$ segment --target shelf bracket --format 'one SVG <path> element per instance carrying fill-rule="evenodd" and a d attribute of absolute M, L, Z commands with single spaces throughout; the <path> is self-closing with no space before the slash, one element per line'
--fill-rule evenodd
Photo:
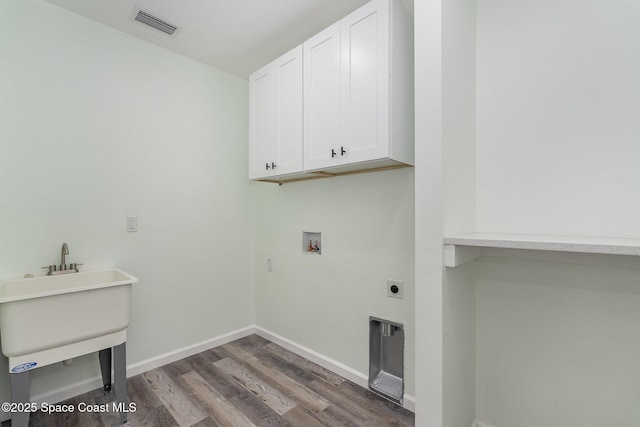
<path fill-rule="evenodd" d="M 482 255 L 482 248 L 478 247 L 462 246 L 446 244 L 445 243 L 443 253 L 444 267 L 456 267 L 467 262 L 474 260 Z"/>

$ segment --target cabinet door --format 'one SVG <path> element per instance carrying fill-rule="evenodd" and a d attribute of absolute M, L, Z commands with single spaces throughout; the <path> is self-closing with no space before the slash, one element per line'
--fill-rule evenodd
<path fill-rule="evenodd" d="M 271 172 L 276 175 L 300 172 L 303 168 L 303 159 L 302 155 L 303 149 L 303 81 L 302 44 L 275 61 L 274 66 L 274 72 L 276 77 L 275 86 L 275 102 L 274 107 L 276 111 L 276 146 L 275 169 Z"/>
<path fill-rule="evenodd" d="M 340 146 L 340 23 L 336 23 L 314 36 L 303 44 L 304 60 L 304 170 L 315 170 L 338 164 L 339 153 L 332 157 L 332 150 Z"/>
<path fill-rule="evenodd" d="M 250 84 L 249 139 L 249 178 L 253 179 L 266 177 L 271 175 L 270 161 L 275 161 L 276 143 L 275 121 L 276 117 L 273 101 L 275 97 L 275 77 L 272 71 L 273 67 L 268 65 L 252 74 L 249 79 Z"/>
<path fill-rule="evenodd" d="M 262 178 L 302 171 L 302 46 L 298 46 L 250 76 L 250 168 L 249 177 L 253 179 Z"/>
<path fill-rule="evenodd" d="M 389 125 L 390 121 L 389 108 L 389 82 L 390 78 L 389 49 L 389 25 L 390 14 L 388 0 L 373 0 L 341 20 L 341 141 L 339 145 L 346 149 L 346 162 L 353 163 L 389 157 Z"/>

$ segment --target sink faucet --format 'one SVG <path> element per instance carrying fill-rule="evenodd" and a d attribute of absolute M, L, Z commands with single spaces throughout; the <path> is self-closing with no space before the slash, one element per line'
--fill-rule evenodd
<path fill-rule="evenodd" d="M 61 261 L 60 270 L 66 270 L 65 254 L 66 255 L 70 254 L 69 253 L 68 245 L 66 242 L 62 244 L 61 253 Z"/>
<path fill-rule="evenodd" d="M 71 273 L 78 272 L 78 266 L 83 264 L 74 263 L 70 263 L 67 267 L 66 260 L 66 255 L 69 255 L 69 250 L 68 245 L 66 242 L 62 244 L 61 251 L 61 260 L 59 266 L 52 264 L 48 266 L 41 268 L 48 269 L 47 275 L 54 275 Z"/>

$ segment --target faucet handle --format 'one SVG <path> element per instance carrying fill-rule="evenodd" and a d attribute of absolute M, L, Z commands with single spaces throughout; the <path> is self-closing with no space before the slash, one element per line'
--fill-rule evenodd
<path fill-rule="evenodd" d="M 47 275 L 52 275 L 55 270 L 56 272 L 56 265 L 52 265 L 54 264 L 47 266 L 40 267 L 43 269 L 48 269 L 48 271 Z"/>
<path fill-rule="evenodd" d="M 77 272 L 79 271 L 77 267 L 83 265 L 83 263 L 70 263 L 69 265 L 69 269 L 71 270 L 75 270 Z"/>

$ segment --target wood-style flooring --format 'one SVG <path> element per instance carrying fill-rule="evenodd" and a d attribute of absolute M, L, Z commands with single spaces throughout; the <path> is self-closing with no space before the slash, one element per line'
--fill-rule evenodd
<path fill-rule="evenodd" d="M 127 379 L 129 400 L 136 404 L 136 411 L 129 413 L 127 426 L 172 427 L 201 427 L 218 426 L 233 427 L 256 426 L 309 427 L 332 426 L 414 426 L 414 416 L 411 412 L 257 335 L 252 335 Z M 71 413 L 49 415 L 41 412 L 31 413 L 30 426 L 39 427 L 99 427 L 120 425 L 118 412 L 93 412 L 81 413 L 77 410 Z M 97 405 L 109 402 L 114 397 L 99 389 L 60 403 L 74 405 L 77 409 L 79 403 Z M 10 425 L 6 421 L 2 427 Z"/>

